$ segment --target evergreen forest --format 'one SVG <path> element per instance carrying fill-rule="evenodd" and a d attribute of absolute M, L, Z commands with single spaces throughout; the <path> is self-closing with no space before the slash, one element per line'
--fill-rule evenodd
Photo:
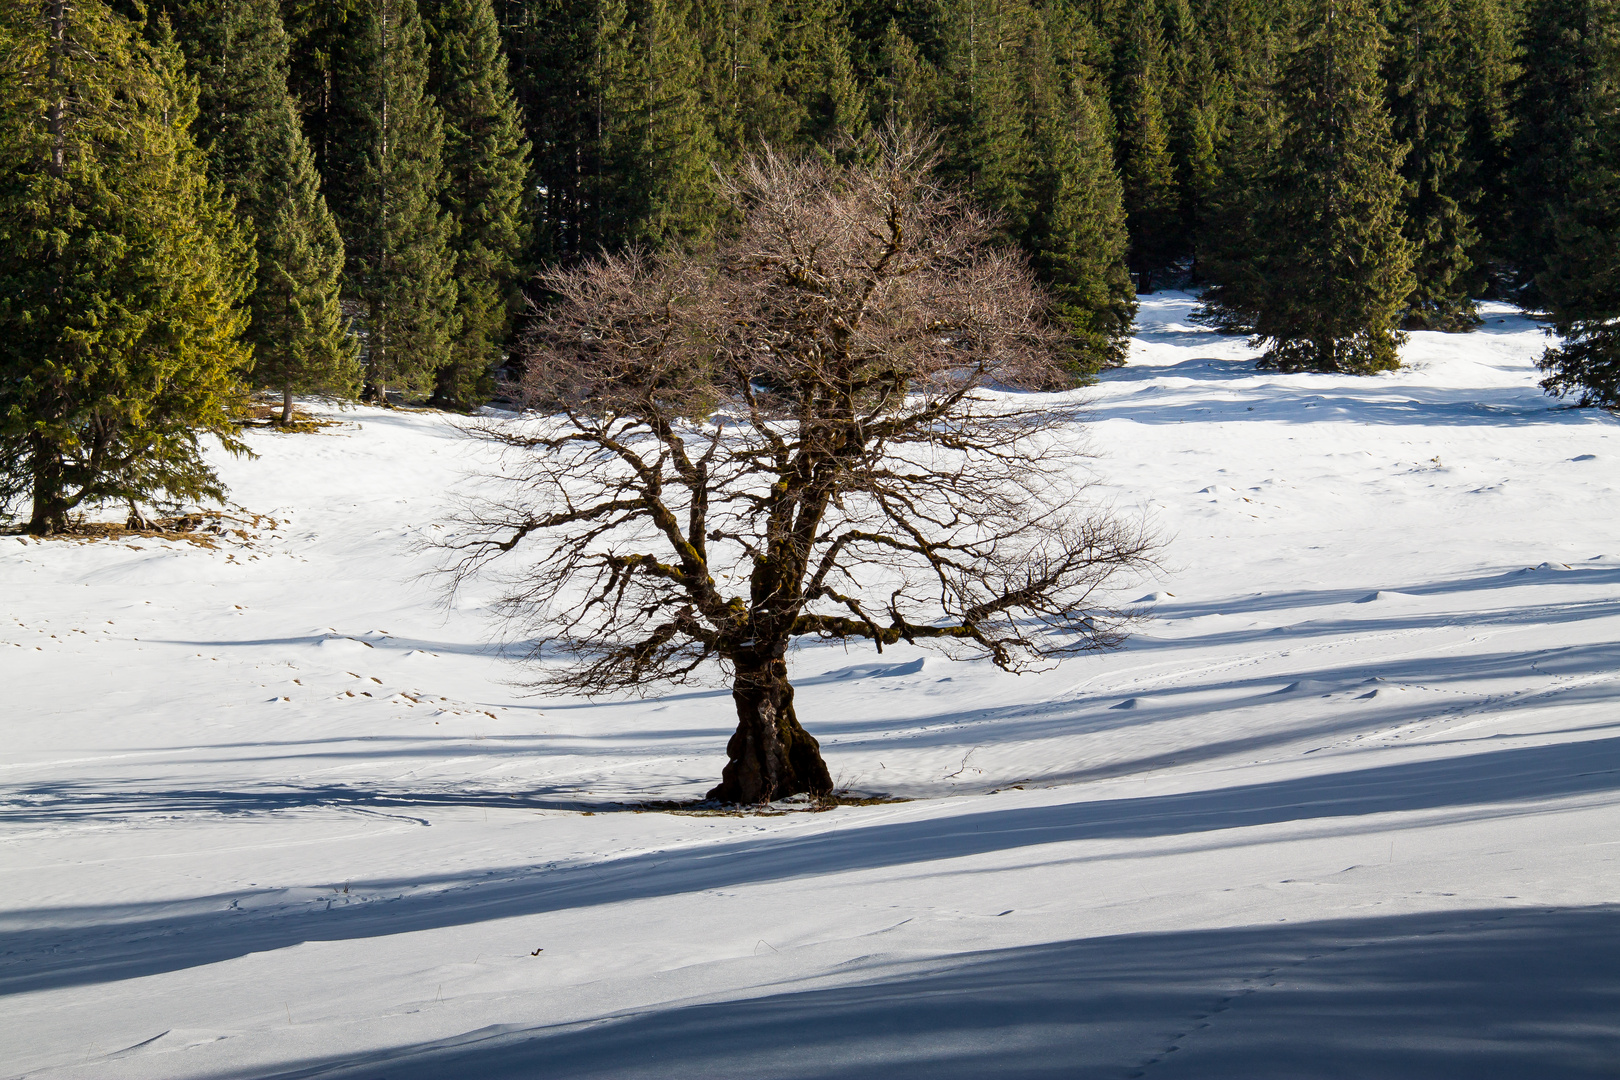
<path fill-rule="evenodd" d="M 545 274 L 615 252 L 710 245 L 737 225 L 725 178 L 759 147 L 846 165 L 873 154 L 885 131 L 925 132 L 934 142 L 935 176 L 993 215 L 999 242 L 1021 251 L 1046 293 L 1076 380 L 1124 361 L 1139 294 L 1168 286 L 1202 289 L 1201 319 L 1263 345 L 1263 363 L 1283 369 L 1370 373 L 1395 367 L 1404 330 L 1471 331 L 1480 298 L 1510 300 L 1544 316 L 1557 335 L 1542 361 L 1547 391 L 1591 405 L 1620 405 L 1620 14 L 1617 0 L 0 0 L 0 510 L 31 505 L 30 531 L 59 532 L 77 507 L 108 501 L 161 506 L 218 492 L 198 445 L 208 435 L 241 453 L 234 426 L 251 394 L 273 396 L 287 422 L 300 393 L 475 411 L 520 364 L 516 341 L 548 296 Z"/>

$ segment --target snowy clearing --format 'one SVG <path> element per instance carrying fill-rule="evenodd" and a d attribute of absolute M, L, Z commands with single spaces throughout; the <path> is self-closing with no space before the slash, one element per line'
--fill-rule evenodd
<path fill-rule="evenodd" d="M 1189 296 L 1149 297 L 1130 364 L 1090 390 L 1099 471 L 1120 506 L 1146 506 L 1169 539 L 1163 574 L 1139 587 L 1151 615 L 1127 648 L 1019 678 L 919 651 L 807 646 L 793 656 L 800 714 L 842 786 L 912 801 L 775 815 L 698 815 L 626 810 L 625 803 L 698 798 L 718 778 L 735 715 L 723 688 L 600 703 L 526 696 L 497 652 L 479 593 L 443 608 L 418 543 L 444 518 L 472 448 L 440 415 L 357 409 L 320 435 L 250 435 L 261 459 L 223 464 L 234 502 L 275 520 L 209 547 L 144 540 L 92 543 L 0 537 L 0 660 L 6 741 L 0 764 L 0 1076 L 37 1078 L 1070 1077 L 1613 1077 L 1620 1057 L 1620 544 L 1613 523 L 1620 431 L 1609 413 L 1562 408 L 1535 387 L 1540 330 L 1499 305 L 1475 335 L 1413 334 L 1401 372 L 1372 378 L 1256 373 L 1247 347 L 1191 324 Z"/>

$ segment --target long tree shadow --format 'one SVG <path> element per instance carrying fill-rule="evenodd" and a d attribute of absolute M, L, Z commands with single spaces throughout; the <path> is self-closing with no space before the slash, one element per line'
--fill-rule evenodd
<path fill-rule="evenodd" d="M 894 733 L 894 720 L 886 717 L 818 721 L 813 718 L 813 698 L 799 708 L 807 723 L 839 749 L 995 744 L 1106 731 L 1336 695 L 1333 711 L 1317 719 L 1294 719 L 1284 726 L 1253 732 L 1232 740 L 1207 739 L 1173 749 L 1168 756 L 1180 761 L 1209 760 L 1239 751 L 1326 737 L 1341 732 L 1383 730 L 1414 721 L 1493 708 L 1505 711 L 1523 704 L 1599 704 L 1613 700 L 1620 685 L 1588 680 L 1620 669 L 1620 643 L 1600 643 L 1525 652 L 1491 652 L 1448 657 L 1419 656 L 1236 677 L 1227 676 L 1140 688 L 1146 702 L 1114 690 L 1056 701 L 952 710 L 914 717 L 908 722 L 919 730 Z M 1089 775 L 1104 775 L 1161 765 L 1166 754 L 1154 754 Z M 1420 692 L 1393 698 L 1379 693 L 1408 685 L 1445 691 L 1442 698 Z M 1500 692 L 1503 684 L 1543 682 L 1564 680 L 1513 693 Z M 1458 692 L 1450 685 L 1495 684 L 1497 691 Z"/>
<path fill-rule="evenodd" d="M 1577 564 L 1566 570 L 1551 568 L 1522 568 L 1443 581 L 1333 589 L 1255 593 L 1247 596 L 1224 597 L 1205 601 L 1179 601 L 1157 604 L 1149 610 L 1154 616 L 1189 618 L 1214 614 L 1242 614 L 1354 603 L 1378 604 L 1381 592 L 1402 596 L 1425 597 L 1472 593 L 1498 589 L 1555 586 L 1607 586 L 1620 584 L 1620 566 L 1609 561 L 1596 564 Z M 1466 619 L 1470 613 L 1458 612 L 1450 617 Z M 1535 605 L 1538 610 L 1548 605 Z"/>
<path fill-rule="evenodd" d="M 5 921 L 18 928 L 0 933 L 0 994 L 105 982 L 182 969 L 309 941 L 374 937 L 537 913 L 819 875 L 894 867 L 1074 841 L 1204 834 L 1264 825 L 1446 808 L 1521 808 L 1548 800 L 1620 791 L 1620 737 L 1555 745 L 1510 749 L 1180 794 L 971 811 L 921 819 L 889 820 L 803 835 L 738 840 L 641 854 L 589 864 L 353 883 L 359 891 L 379 901 L 322 910 L 307 905 L 257 913 L 234 910 L 231 897 L 197 898 L 209 909 L 176 915 L 174 902 L 12 911 Z"/>
<path fill-rule="evenodd" d="M 354 785 L 267 785 L 239 790 L 173 788 L 155 785 L 148 789 L 127 781 L 118 786 L 65 782 L 31 785 L 12 789 L 1 802 L 8 822 L 24 824 L 58 823 L 72 820 L 163 818 L 204 814 L 228 816 L 268 814 L 313 809 L 372 812 L 429 825 L 428 821 L 405 811 L 440 808 L 561 810 L 598 812 L 637 808 L 640 804 L 616 800 L 591 800 L 570 787 L 516 792 L 464 790 L 429 791 L 413 790 L 388 791 Z"/>
<path fill-rule="evenodd" d="M 1613 1077 L 1620 1057 L 1620 909 L 1602 906 L 1553 909 L 1489 909 L 1240 928 L 1123 935 L 965 954 L 930 963 L 859 962 L 842 986 L 773 990 L 733 1000 L 680 1004 L 555 1027 L 490 1027 L 433 1043 L 287 1063 L 279 1068 L 217 1073 L 210 1080 L 388 1079 L 573 1080 L 659 1080 L 672 1076 L 730 1080 L 900 1080 L 1197 1077 L 1203 1080 L 1447 1080 Z"/>
<path fill-rule="evenodd" d="M 1200 383 L 1234 383 L 1275 373 L 1257 371 L 1253 361 L 1200 356 L 1171 366 L 1128 366 L 1103 377 L 1109 385 L 1150 384 L 1135 393 L 1088 402 L 1088 414 L 1095 420 L 1124 419 L 1147 425 L 1167 425 L 1216 417 L 1227 422 L 1263 422 L 1295 425 L 1344 420 L 1377 425 L 1470 426 L 1609 424 L 1617 421 L 1600 410 L 1572 410 L 1542 396 L 1528 386 L 1480 387 L 1467 391 L 1469 399 L 1461 399 L 1459 389 L 1427 387 L 1380 379 L 1352 383 L 1321 379 L 1317 385 L 1287 385 L 1276 381 L 1226 388 L 1241 398 L 1212 399 L 1204 395 L 1190 400 L 1176 399 L 1177 388 L 1155 383 L 1164 378 L 1190 379 Z"/>

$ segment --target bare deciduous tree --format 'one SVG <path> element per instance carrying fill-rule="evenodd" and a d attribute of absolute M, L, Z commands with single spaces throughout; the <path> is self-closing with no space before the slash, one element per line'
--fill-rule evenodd
<path fill-rule="evenodd" d="M 1106 604 L 1106 588 L 1148 561 L 1153 544 L 1143 525 L 1083 502 L 1089 472 L 1069 399 L 1019 392 L 1064 386 L 1062 339 L 1042 320 L 1043 299 L 1020 257 L 991 243 L 990 221 L 932 180 L 926 146 L 894 138 L 873 165 L 849 168 L 758 154 L 730 185 L 742 222 L 734 234 L 700 253 L 614 255 L 546 278 L 556 297 L 528 339 L 524 418 L 482 428 L 500 447 L 506 498 L 481 504 L 453 542 L 457 580 L 517 552 L 502 611 L 541 653 L 564 652 L 570 662 L 544 664 L 540 684 L 593 694 L 692 680 L 715 662 L 730 675 L 739 721 L 715 800 L 750 803 L 833 788 L 816 740 L 799 725 L 784 654 L 797 637 L 937 644 L 952 656 L 985 656 L 1009 671 L 1121 642 L 1126 614 Z"/>

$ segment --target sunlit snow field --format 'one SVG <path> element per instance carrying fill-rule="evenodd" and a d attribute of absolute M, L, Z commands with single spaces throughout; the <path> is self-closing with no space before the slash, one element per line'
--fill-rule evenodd
<path fill-rule="evenodd" d="M 1145 300 L 1130 364 L 1087 391 L 1101 496 L 1150 517 L 1167 542 L 1161 571 L 1120 597 L 1149 611 L 1127 648 L 1020 677 L 914 650 L 812 645 L 793 654 L 799 711 L 842 787 L 911 801 L 817 812 L 729 816 L 635 810 L 635 803 L 698 798 L 718 778 L 735 715 L 721 686 L 622 703 L 531 696 L 496 646 L 482 585 L 450 604 L 424 571 L 475 448 L 440 414 L 353 409 L 321 435 L 251 435 L 259 460 L 222 462 L 235 505 L 275 519 L 213 549 L 158 541 L 0 543 L 0 1076 L 109 1078 L 346 1077 L 363 1080 L 721 1077 L 1613 1077 L 1620 1069 L 1620 430 L 1607 412 L 1569 409 L 1538 391 L 1533 363 L 1547 339 L 1503 306 L 1472 335 L 1412 334 L 1400 372 L 1368 378 L 1256 372 L 1251 349 L 1192 324 L 1193 299 L 1169 292 Z"/>

